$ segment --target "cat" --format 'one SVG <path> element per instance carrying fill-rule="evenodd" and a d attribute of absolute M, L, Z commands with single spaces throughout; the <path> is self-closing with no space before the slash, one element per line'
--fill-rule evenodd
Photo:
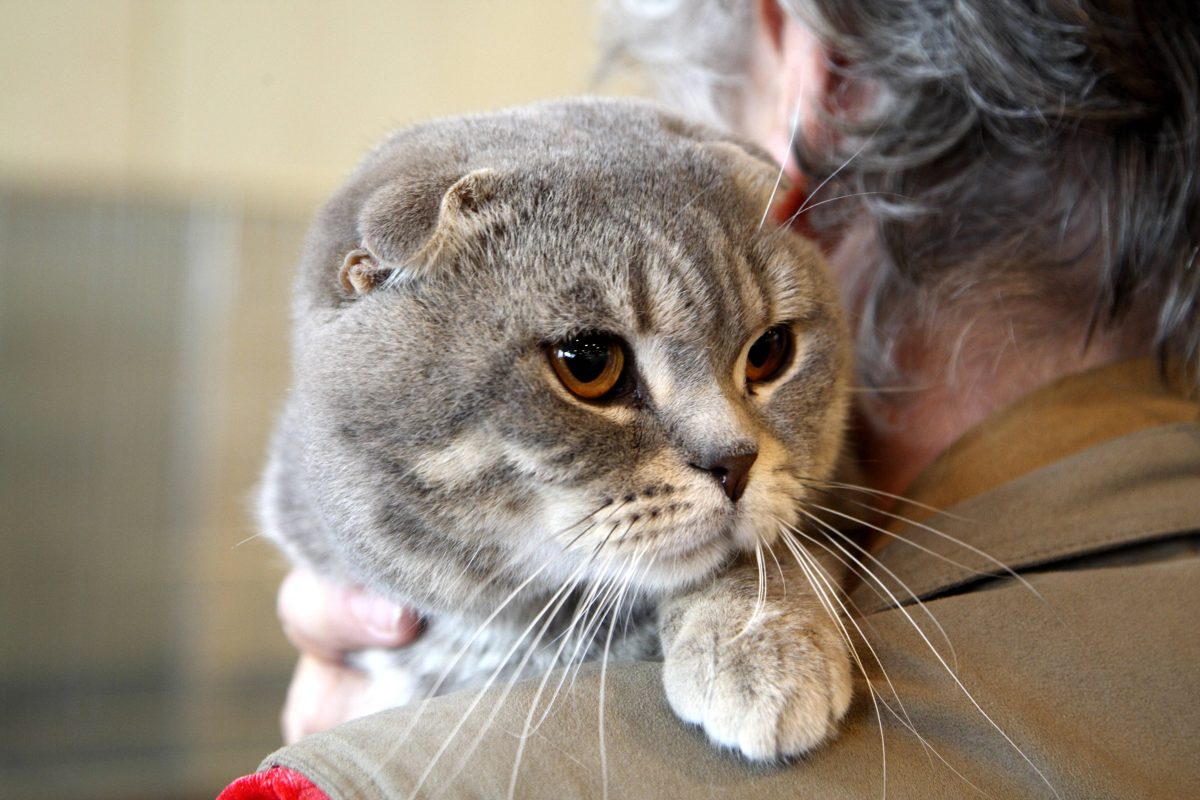
<path fill-rule="evenodd" d="M 830 739 L 851 701 L 850 658 L 837 615 L 835 569 L 801 540 L 801 508 L 815 483 L 830 477 L 838 458 L 847 405 L 847 338 L 835 293 L 814 245 L 764 220 L 780 171 L 760 149 L 635 100 L 576 99 L 425 123 L 397 133 L 369 155 L 317 216 L 304 247 L 294 302 L 294 382 L 272 444 L 260 494 L 261 526 L 292 560 L 336 581 L 355 583 L 421 612 L 427 628 L 412 646 L 363 658 L 379 672 L 380 706 L 401 705 L 435 694 L 533 675 L 586 659 L 662 659 L 665 695 L 679 717 L 702 728 L 713 742 L 759 762 L 792 757 Z"/>

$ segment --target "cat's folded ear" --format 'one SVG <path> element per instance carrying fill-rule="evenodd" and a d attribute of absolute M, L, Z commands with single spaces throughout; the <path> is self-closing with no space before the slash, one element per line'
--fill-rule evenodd
<path fill-rule="evenodd" d="M 455 178 L 436 180 L 396 180 L 378 190 L 363 207 L 357 220 L 362 244 L 345 256 L 338 276 L 346 294 L 365 295 L 389 280 L 407 280 L 429 275 L 470 248 L 487 222 L 487 209 L 499 186 L 500 177 L 493 169 L 477 169 Z"/>
<path fill-rule="evenodd" d="M 780 167 L 768 153 L 757 146 L 732 140 L 706 141 L 699 145 L 704 152 L 713 157 L 727 169 L 732 178 L 744 195 L 752 197 L 770 194 L 780 176 Z"/>
<path fill-rule="evenodd" d="M 379 263 L 367 248 L 356 248 L 346 255 L 341 266 L 339 278 L 343 290 L 348 294 L 363 295 L 369 293 L 391 276 L 393 270 L 385 265 Z"/>

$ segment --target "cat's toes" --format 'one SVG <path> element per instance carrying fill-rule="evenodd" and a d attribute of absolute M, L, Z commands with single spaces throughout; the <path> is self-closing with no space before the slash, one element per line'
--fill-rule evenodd
<path fill-rule="evenodd" d="M 744 630 L 685 623 L 664 655 L 664 683 L 669 703 L 678 716 L 701 727 L 712 741 L 759 762 L 790 758 L 808 752 L 830 737 L 851 704 L 851 681 L 848 654 L 831 621 L 800 630 L 790 625 L 773 625 L 765 619 Z"/>

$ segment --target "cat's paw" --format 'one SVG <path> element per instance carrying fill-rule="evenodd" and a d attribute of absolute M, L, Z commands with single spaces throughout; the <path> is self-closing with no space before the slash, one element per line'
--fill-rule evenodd
<path fill-rule="evenodd" d="M 832 736 L 850 704 L 852 688 L 849 654 L 835 622 L 814 600 L 811 608 L 780 608 L 770 603 L 755 616 L 750 610 L 738 613 L 718 597 L 707 597 L 679 612 L 671 626 L 673 635 L 664 637 L 664 684 L 669 704 L 681 719 L 700 726 L 712 741 L 757 761 L 778 761 L 808 752 Z"/>

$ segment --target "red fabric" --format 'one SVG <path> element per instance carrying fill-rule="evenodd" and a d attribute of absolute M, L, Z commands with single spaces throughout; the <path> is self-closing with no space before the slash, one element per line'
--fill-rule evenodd
<path fill-rule="evenodd" d="M 246 776 L 233 782 L 218 796 L 217 800 L 329 800 L 328 796 L 301 773 L 285 767 L 275 767 L 267 771 Z"/>

